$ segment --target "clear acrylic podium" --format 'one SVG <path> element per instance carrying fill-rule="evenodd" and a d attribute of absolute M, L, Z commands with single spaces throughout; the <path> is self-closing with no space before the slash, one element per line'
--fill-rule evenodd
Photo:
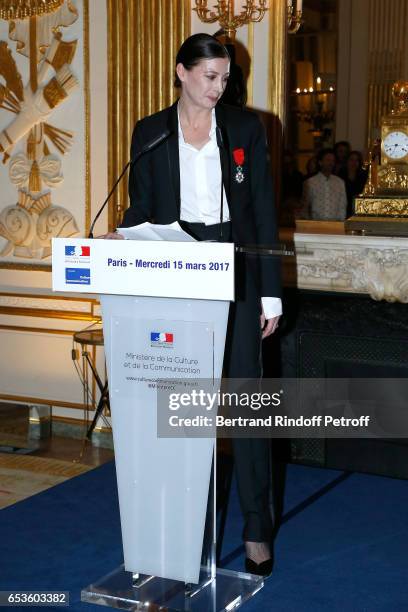
<path fill-rule="evenodd" d="M 101 292 L 104 332 L 124 557 L 124 564 L 107 575 L 91 582 L 81 593 L 82 601 L 126 610 L 216 612 L 238 608 L 264 586 L 262 577 L 216 567 L 215 432 L 213 438 L 157 437 L 157 386 L 181 380 L 186 387 L 198 384 L 200 379 L 212 380 L 214 391 L 220 386 L 229 304 L 233 297 L 233 245 L 213 243 L 66 240 L 61 238 L 53 243 L 53 288 L 59 291 L 72 291 L 66 280 L 90 274 L 90 282 L 79 284 L 79 291 Z M 89 261 L 66 261 L 64 248 L 76 245 L 81 249 L 90 245 Z M 67 264 L 82 266 L 86 273 L 67 273 Z M 122 262 L 115 272 L 111 261 Z"/>

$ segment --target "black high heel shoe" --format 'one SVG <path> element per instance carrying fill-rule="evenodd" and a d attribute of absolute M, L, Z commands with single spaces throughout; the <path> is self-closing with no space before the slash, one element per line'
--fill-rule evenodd
<path fill-rule="evenodd" d="M 252 574 L 265 577 L 265 578 L 271 575 L 273 567 L 273 558 L 267 560 L 258 564 L 251 559 L 247 558 L 245 560 L 245 568 L 246 572 Z"/>

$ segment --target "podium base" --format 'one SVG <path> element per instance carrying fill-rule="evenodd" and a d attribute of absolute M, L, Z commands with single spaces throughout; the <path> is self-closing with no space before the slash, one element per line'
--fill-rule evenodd
<path fill-rule="evenodd" d="M 264 583 L 263 578 L 242 572 L 221 569 L 217 569 L 216 577 L 202 588 L 192 589 L 179 581 L 139 575 L 139 588 L 134 588 L 132 573 L 125 571 L 123 565 L 82 590 L 80 599 L 85 602 L 131 611 L 157 612 L 164 610 L 168 612 L 227 612 L 238 608 L 251 598 L 262 588 Z"/>

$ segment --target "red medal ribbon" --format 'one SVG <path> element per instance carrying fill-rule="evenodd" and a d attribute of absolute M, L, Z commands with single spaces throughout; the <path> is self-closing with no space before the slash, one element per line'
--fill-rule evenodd
<path fill-rule="evenodd" d="M 235 162 L 237 166 L 241 166 L 244 164 L 245 158 L 245 153 L 243 148 L 237 148 L 233 150 L 233 157 Z"/>

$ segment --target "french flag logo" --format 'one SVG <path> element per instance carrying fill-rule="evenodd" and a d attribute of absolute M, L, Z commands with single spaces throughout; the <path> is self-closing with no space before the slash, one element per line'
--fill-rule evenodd
<path fill-rule="evenodd" d="M 79 246 L 73 245 L 71 246 L 65 246 L 65 256 L 90 257 L 90 246 Z"/>
<path fill-rule="evenodd" d="M 150 332 L 150 338 L 152 346 L 160 346 L 171 347 L 173 344 L 174 337 L 173 333 L 161 332 Z"/>

